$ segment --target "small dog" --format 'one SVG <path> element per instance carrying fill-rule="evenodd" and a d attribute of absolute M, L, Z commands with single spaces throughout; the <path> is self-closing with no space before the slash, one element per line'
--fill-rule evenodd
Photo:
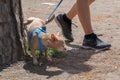
<path fill-rule="evenodd" d="M 33 64 L 35 65 L 39 65 L 37 64 L 41 65 L 42 63 L 42 59 L 40 59 L 40 62 L 38 62 L 37 57 L 35 51 L 37 50 L 41 50 L 47 59 L 48 60 L 52 61 L 51 57 L 49 56 L 47 52 L 48 48 L 52 48 L 59 51 L 66 51 L 66 48 L 64 46 L 64 40 L 62 36 L 58 33 L 57 35 L 53 34 L 46 33 L 46 27 L 44 25 L 48 23 L 44 23 L 46 22 L 38 18 L 32 17 L 31 17 L 27 19 L 28 20 L 24 22 L 25 26 L 26 26 L 25 28 L 26 34 L 25 32 L 26 38 L 26 42 L 27 40 L 31 50 L 31 52 L 33 59 Z"/>

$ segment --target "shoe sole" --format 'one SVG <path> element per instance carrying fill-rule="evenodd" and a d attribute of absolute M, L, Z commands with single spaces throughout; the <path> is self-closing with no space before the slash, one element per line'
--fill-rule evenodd
<path fill-rule="evenodd" d="M 65 37 L 62 30 L 62 27 L 59 20 L 58 20 L 56 16 L 55 21 L 57 24 L 59 28 L 61 28 L 62 33 L 64 37 Z M 66 42 L 73 42 L 73 40 L 71 40 L 67 39 Z"/>
<path fill-rule="evenodd" d="M 81 48 L 89 50 L 91 49 L 94 50 L 101 50 L 101 51 L 105 50 L 109 50 L 111 46 L 103 48 L 95 48 L 87 46 L 81 46 Z"/>

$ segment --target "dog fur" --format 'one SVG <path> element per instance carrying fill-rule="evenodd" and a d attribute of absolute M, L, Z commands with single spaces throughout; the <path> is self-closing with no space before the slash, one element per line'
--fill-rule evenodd
<path fill-rule="evenodd" d="M 56 36 L 55 34 L 43 33 L 41 37 L 41 41 L 42 43 L 46 48 L 46 49 L 43 53 L 48 60 L 52 61 L 51 57 L 47 54 L 47 50 L 48 48 L 52 48 L 59 51 L 65 51 L 66 49 L 64 46 L 64 41 L 63 37 L 58 33 Z M 26 27 L 25 28 L 25 32 L 26 38 L 25 38 L 27 42 L 29 40 L 29 36 L 27 35 L 31 34 L 29 33 L 36 29 L 46 24 L 45 21 L 44 21 L 39 18 L 31 17 L 27 19 L 28 20 L 24 22 L 24 23 Z M 37 59 L 37 57 L 35 51 L 39 49 L 37 36 L 38 36 L 36 32 L 35 34 L 33 34 L 31 43 L 29 43 L 30 49 L 31 49 L 31 53 L 33 58 L 33 64 L 36 65 L 40 64 L 41 65 L 42 64 L 42 60 L 41 58 L 39 62 Z"/>

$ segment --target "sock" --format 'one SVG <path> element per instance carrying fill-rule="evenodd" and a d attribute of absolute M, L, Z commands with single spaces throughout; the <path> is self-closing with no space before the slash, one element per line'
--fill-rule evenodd
<path fill-rule="evenodd" d="M 67 14 L 63 14 L 63 18 L 65 22 L 70 23 L 71 23 L 71 20 L 65 15 Z"/>
<path fill-rule="evenodd" d="M 90 33 L 92 34 L 85 35 L 85 37 L 86 39 L 97 38 L 96 34 L 94 33 Z"/>

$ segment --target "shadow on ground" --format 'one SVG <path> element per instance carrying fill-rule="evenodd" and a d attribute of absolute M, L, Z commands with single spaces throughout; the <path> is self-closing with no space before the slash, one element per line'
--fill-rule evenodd
<path fill-rule="evenodd" d="M 31 72 L 32 73 L 36 73 L 40 75 L 48 76 L 48 78 L 58 75 L 62 74 L 62 73 L 66 72 L 70 74 L 77 74 L 83 72 L 88 72 L 92 70 L 92 66 L 89 65 L 85 63 L 85 62 L 89 60 L 91 56 L 100 52 L 102 51 L 97 51 L 97 52 L 94 50 L 86 50 L 82 48 L 80 47 L 82 46 L 68 44 L 66 45 L 74 48 L 78 48 L 79 50 L 76 54 L 75 50 L 73 53 L 72 50 L 69 50 L 67 54 L 68 54 L 65 58 L 61 59 L 56 59 L 51 63 L 47 63 L 42 66 L 36 66 L 32 65 L 32 62 L 29 62 L 24 65 L 24 69 L 25 69 Z M 47 70 L 47 66 L 51 67 L 55 67 L 58 69 L 54 69 L 50 71 L 51 70 Z"/>

